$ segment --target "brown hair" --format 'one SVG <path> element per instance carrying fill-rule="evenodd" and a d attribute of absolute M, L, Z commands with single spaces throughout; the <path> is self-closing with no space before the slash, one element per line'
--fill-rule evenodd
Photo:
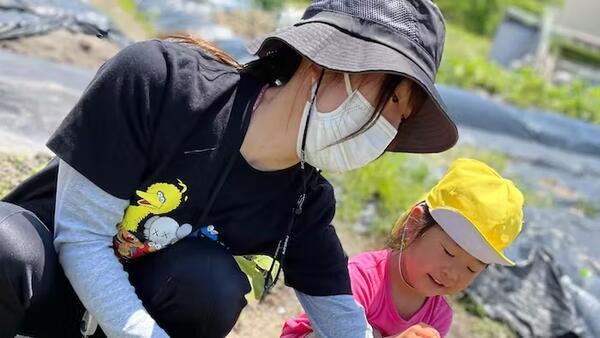
<path fill-rule="evenodd" d="M 163 39 L 169 39 L 173 41 L 198 47 L 209 53 L 216 59 L 224 64 L 231 66 L 241 71 L 249 72 L 271 84 L 275 84 L 275 81 L 286 82 L 293 76 L 301 62 L 302 56 L 290 46 L 281 41 L 273 41 L 274 46 L 267 55 L 245 65 L 240 64 L 230 55 L 213 44 L 207 41 L 189 34 L 177 33 L 160 37 Z M 412 81 L 408 105 L 411 109 L 411 116 L 418 112 L 427 99 L 427 95 L 423 88 L 415 82 L 404 76 L 393 74 L 386 74 L 382 83 L 381 88 L 376 103 L 374 112 L 367 122 L 356 131 L 337 142 L 342 142 L 357 136 L 364 132 L 373 126 L 381 114 L 386 105 L 392 97 L 397 86 L 404 81 Z"/>
<path fill-rule="evenodd" d="M 386 105 L 392 97 L 397 86 L 404 81 L 411 81 L 410 96 L 408 100 L 408 105 L 411 110 L 411 116 L 420 110 L 427 98 L 427 94 L 422 87 L 412 80 L 404 76 L 393 74 L 386 74 L 382 83 L 375 107 L 375 110 L 367 122 L 356 131 L 337 142 L 340 143 L 357 136 L 369 129 L 374 125 L 384 109 Z"/>
<path fill-rule="evenodd" d="M 437 223 L 430 214 L 427 204 L 423 201 L 421 201 L 401 215 L 395 224 L 391 232 L 386 245 L 389 248 L 395 251 L 401 251 L 407 247 L 406 243 L 402 243 L 402 234 L 407 225 L 408 220 L 412 210 L 417 206 L 421 205 L 423 207 L 424 211 L 421 217 L 413 225 L 415 234 L 412 238 L 413 240 L 421 236 L 438 224 Z"/>
<path fill-rule="evenodd" d="M 163 35 L 159 38 L 166 40 L 171 40 L 178 43 L 185 44 L 200 48 L 207 52 L 217 60 L 222 63 L 240 70 L 243 66 L 235 60 L 235 58 L 213 44 L 207 41 L 194 36 L 190 34 L 180 33 L 175 33 L 173 34 Z"/>

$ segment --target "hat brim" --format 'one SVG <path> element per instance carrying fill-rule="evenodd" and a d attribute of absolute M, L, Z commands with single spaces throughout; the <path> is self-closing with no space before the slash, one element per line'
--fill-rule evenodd
<path fill-rule="evenodd" d="M 516 264 L 500 251 L 493 248 L 471 222 L 457 211 L 447 208 L 429 209 L 431 215 L 440 226 L 458 245 L 471 255 L 486 264 L 499 264 L 507 266 L 512 266 Z"/>
<path fill-rule="evenodd" d="M 260 39 L 253 41 L 248 48 L 251 53 L 261 57 L 267 55 L 275 44 L 271 43 L 275 40 L 282 41 L 313 62 L 322 67 L 329 70 L 352 73 L 378 72 L 396 74 L 412 79 L 426 91 L 428 97 L 420 110 L 414 113 L 400 125 L 397 136 L 388 147 L 388 151 L 415 153 L 433 153 L 442 152 L 454 146 L 458 139 L 458 131 L 456 125 L 449 117 L 445 106 L 431 78 L 414 62 L 408 57 L 397 50 L 376 42 L 347 34 L 329 24 L 318 22 L 310 22 L 278 30 Z"/>

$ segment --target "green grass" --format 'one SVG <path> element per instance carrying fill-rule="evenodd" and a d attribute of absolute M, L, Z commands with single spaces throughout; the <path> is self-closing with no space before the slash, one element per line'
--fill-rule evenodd
<path fill-rule="evenodd" d="M 386 235 L 400 214 L 424 196 L 424 194 L 434 183 L 426 163 L 411 160 L 407 154 L 386 154 L 381 158 L 365 167 L 357 170 L 340 174 L 329 174 L 328 176 L 337 188 L 338 206 L 337 213 L 341 220 L 352 222 L 356 220 L 366 203 L 376 199 L 378 207 L 374 230 L 377 234 Z"/>
<path fill-rule="evenodd" d="M 151 17 L 139 11 L 136 4 L 135 0 L 117 0 L 118 6 L 135 19 L 144 29 L 149 36 L 154 36 L 156 32 L 154 26 L 153 26 Z"/>
<path fill-rule="evenodd" d="M 0 153 L 0 198 L 7 194 L 10 191 L 18 184 L 34 173 L 41 169 L 46 164 L 50 157 L 45 154 L 40 154 L 33 156 L 14 154 Z"/>
<path fill-rule="evenodd" d="M 498 97 L 507 102 L 522 108 L 533 108 L 553 111 L 590 122 L 600 124 L 600 86 L 592 86 L 580 81 L 565 85 L 555 85 L 537 74 L 532 68 L 526 67 L 513 71 L 508 71 L 489 61 L 488 57 L 491 46 L 490 40 L 485 37 L 472 34 L 457 26 L 448 24 L 447 37 L 444 55 L 437 79 L 439 83 L 451 85 L 466 89 L 481 90 Z"/>
<path fill-rule="evenodd" d="M 551 48 L 562 56 L 569 60 L 580 62 L 592 66 L 600 67 L 600 51 L 590 49 L 579 45 L 566 39 L 562 38 L 557 38 L 552 42 L 552 46 Z"/>
<path fill-rule="evenodd" d="M 552 196 L 546 192 L 542 191 L 537 191 L 530 189 L 521 189 L 522 193 L 523 191 L 526 206 L 530 207 L 545 208 L 551 208 L 555 206 L 555 202 Z"/>
<path fill-rule="evenodd" d="M 310 0 L 285 0 L 287 3 L 293 6 L 300 7 L 306 7 L 310 4 Z"/>
<path fill-rule="evenodd" d="M 458 57 L 466 59 L 476 57 L 487 56 L 491 49 L 491 41 L 487 38 L 469 32 L 459 26 L 447 22 L 446 29 L 446 42 L 444 48 L 444 54 L 443 61 L 448 57 Z"/>
<path fill-rule="evenodd" d="M 581 200 L 577 202 L 576 203 L 575 207 L 579 210 L 588 218 L 597 218 L 600 212 L 594 204 L 588 201 L 585 201 Z"/>
<path fill-rule="evenodd" d="M 467 312 L 480 318 L 486 317 L 486 314 L 484 308 L 478 304 L 473 301 L 468 295 L 464 293 L 459 293 L 461 294 L 453 295 L 451 298 L 453 305 L 459 306 Z"/>
<path fill-rule="evenodd" d="M 450 296 L 449 300 L 454 312 L 454 325 L 459 325 L 460 327 L 458 336 L 463 337 L 494 338 L 516 338 L 516 334 L 507 326 L 486 316 L 485 310 L 464 293 Z"/>

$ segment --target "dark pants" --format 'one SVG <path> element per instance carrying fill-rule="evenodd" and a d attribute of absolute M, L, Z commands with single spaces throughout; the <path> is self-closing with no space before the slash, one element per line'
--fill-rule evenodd
<path fill-rule="evenodd" d="M 225 337 L 232 328 L 246 303 L 244 296 L 250 289 L 246 276 L 240 271 L 232 256 L 221 247 L 207 239 L 189 238 L 181 241 L 171 247 L 138 259 L 126 265 L 130 280 L 148 312 L 171 337 Z M 63 273 L 52 244 L 52 233 L 32 213 L 12 204 L 0 202 L 0 338 L 13 337 L 18 333 L 36 337 L 80 337 L 79 325 L 84 309 Z"/>

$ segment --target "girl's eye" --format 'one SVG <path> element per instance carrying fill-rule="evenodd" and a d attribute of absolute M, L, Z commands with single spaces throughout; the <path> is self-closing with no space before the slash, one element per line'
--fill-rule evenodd
<path fill-rule="evenodd" d="M 393 95 L 392 98 L 393 103 L 398 103 L 399 101 L 399 99 L 397 95 Z"/>
<path fill-rule="evenodd" d="M 451 257 L 456 257 L 448 251 L 445 247 L 443 247 L 444 251 L 447 255 Z"/>
<path fill-rule="evenodd" d="M 466 268 L 472 273 L 476 273 L 476 271 L 475 271 L 469 267 Z"/>

